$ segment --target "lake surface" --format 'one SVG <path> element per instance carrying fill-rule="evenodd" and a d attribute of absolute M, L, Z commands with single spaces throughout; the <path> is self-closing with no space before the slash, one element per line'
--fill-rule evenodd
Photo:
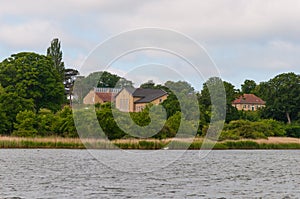
<path fill-rule="evenodd" d="M 129 168 L 127 173 L 125 168 L 120 172 L 98 160 L 87 150 L 78 150 L 34 149 L 30 150 L 20 149 L 1 149 L 0 154 L 0 198 L 119 198 L 261 198 L 300 198 L 300 150 L 236 150 L 212 151 L 204 158 L 199 158 L 199 151 L 187 151 L 178 159 L 163 167 L 150 172 L 145 172 L 141 169 L 134 173 Z M 100 150 L 92 152 L 102 156 L 111 157 L 112 164 L 117 164 L 121 167 L 129 166 L 117 161 L 119 152 L 114 150 Z M 171 159 L 182 152 L 166 150 L 160 155 L 162 160 Z M 132 164 L 137 168 L 141 161 L 132 160 Z M 146 156 L 148 161 L 150 156 Z"/>

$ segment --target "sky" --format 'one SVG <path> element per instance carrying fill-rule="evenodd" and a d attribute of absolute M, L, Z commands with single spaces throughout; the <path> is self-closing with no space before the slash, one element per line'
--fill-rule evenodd
<path fill-rule="evenodd" d="M 67 0 L 63 1 L 57 0 L 48 1 L 44 0 L 9 0 L 0 0 L 0 61 L 15 53 L 27 51 L 45 54 L 52 38 L 59 38 L 62 46 L 64 62 L 66 67 L 79 69 L 84 76 L 87 72 L 83 66 L 86 60 L 99 45 L 110 38 L 123 32 L 146 27 L 153 27 L 176 31 L 191 38 L 204 48 L 207 54 L 216 66 L 222 79 L 231 83 L 239 88 L 245 79 L 251 79 L 257 82 L 267 81 L 277 75 L 284 72 L 291 72 L 300 73 L 300 0 L 201 0 L 175 0 L 171 1 L 165 0 L 142 1 L 138 0 Z M 120 61 L 112 71 L 120 75 L 128 73 L 129 65 L 139 66 L 151 63 L 170 64 L 176 64 L 173 57 L 171 62 L 163 62 L 165 55 L 156 58 L 156 52 L 152 51 L 150 57 L 148 52 L 144 52 L 143 56 L 137 55 Z M 185 78 L 193 74 L 189 67 L 185 66 Z M 155 74 L 148 73 L 150 79 L 156 80 Z M 184 44 L 180 44 L 182 49 L 189 50 Z M 147 70 L 143 71 L 147 80 Z M 165 70 L 161 70 L 161 75 L 165 74 Z M 166 42 L 163 38 L 160 43 Z"/>

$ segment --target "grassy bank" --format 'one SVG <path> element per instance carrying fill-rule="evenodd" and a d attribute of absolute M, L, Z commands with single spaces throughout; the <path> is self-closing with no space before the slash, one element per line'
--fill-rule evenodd
<path fill-rule="evenodd" d="M 211 149 L 211 148 L 220 150 L 227 149 L 300 149 L 300 139 L 294 138 L 285 138 L 271 137 L 267 139 L 253 140 L 249 140 L 227 141 L 217 142 L 214 146 L 212 142 L 206 142 L 203 145 L 203 139 L 200 138 L 192 140 L 190 139 L 169 139 L 163 140 L 147 139 L 143 140 L 137 139 L 115 140 L 111 142 L 104 140 L 89 139 L 69 138 L 54 137 L 38 138 L 31 138 L 9 137 L 0 137 L 0 148 L 48 148 L 71 149 L 83 149 L 87 148 L 98 149 L 114 149 L 118 148 L 127 149 L 148 149 L 150 150 L 166 148 L 171 149 L 189 149 L 193 150 L 200 149 Z"/>

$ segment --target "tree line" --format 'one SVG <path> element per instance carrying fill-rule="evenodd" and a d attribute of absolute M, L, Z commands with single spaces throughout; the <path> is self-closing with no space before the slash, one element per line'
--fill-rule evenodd
<path fill-rule="evenodd" d="M 201 91 L 196 91 L 188 82 L 182 81 L 174 82 L 169 80 L 163 84 L 156 84 L 152 81 L 141 84 L 140 88 L 154 88 L 166 90 L 168 97 L 162 104 L 166 111 L 166 121 L 161 124 L 162 119 L 154 113 L 149 117 L 152 104 L 141 112 L 135 113 L 130 113 L 131 118 L 135 123 L 125 122 L 125 127 L 121 128 L 116 123 L 117 118 L 111 113 L 114 105 L 110 103 L 96 104 L 96 113 L 98 121 L 106 136 L 110 139 L 114 139 L 134 137 L 141 137 L 148 132 L 136 132 L 132 135 L 126 133 L 126 129 L 130 130 L 134 124 L 145 126 L 153 120 L 163 126 L 155 135 L 150 136 L 154 138 L 166 138 L 175 136 L 181 123 L 185 133 L 181 136 L 194 136 L 194 131 L 199 136 L 205 136 L 213 113 L 213 107 L 211 103 L 209 86 L 217 82 L 223 82 L 226 95 L 226 107 L 225 126 L 219 139 L 260 138 L 271 136 L 285 136 L 300 137 L 300 75 L 291 72 L 280 74 L 265 82 L 257 83 L 253 80 L 246 79 L 241 86 L 241 90 L 237 89 L 234 85 L 217 77 L 211 77 L 204 83 Z M 0 135 L 27 136 L 57 136 L 74 137 L 78 136 L 74 123 L 72 111 L 69 105 L 73 101 L 80 102 L 87 93 L 94 87 L 133 87 L 133 82 L 117 75 L 104 71 L 96 72 L 81 78 L 77 70 L 70 68 L 65 68 L 63 58 L 60 41 L 57 39 L 53 39 L 45 55 L 41 55 L 33 52 L 23 52 L 12 55 L 0 63 Z M 266 101 L 266 107 L 254 112 L 244 111 L 239 111 L 231 105 L 232 101 L 244 93 L 252 93 Z M 191 104 L 196 97 L 200 109 L 196 110 Z M 76 77 L 76 98 L 71 99 Z M 87 137 L 93 137 L 95 132 L 88 132 Z M 83 110 L 82 114 L 88 119 L 90 116 Z M 200 118 L 194 121 L 198 111 L 200 112 Z M 89 128 L 84 123 L 79 128 Z M 179 98 L 183 99 L 183 103 L 179 104 Z M 117 113 L 122 119 L 122 111 Z"/>

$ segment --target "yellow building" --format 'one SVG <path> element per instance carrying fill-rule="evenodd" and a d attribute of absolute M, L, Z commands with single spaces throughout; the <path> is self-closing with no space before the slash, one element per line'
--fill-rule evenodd
<path fill-rule="evenodd" d="M 116 95 L 115 100 L 115 102 L 116 108 L 120 110 L 120 111 L 129 112 L 139 112 L 141 111 L 149 104 L 157 105 L 167 99 L 168 94 L 164 91 L 160 89 L 150 89 L 136 88 L 138 89 L 132 88 L 124 88 Z"/>
<path fill-rule="evenodd" d="M 239 110 L 251 111 L 255 111 L 263 107 L 265 107 L 265 101 L 258 97 L 253 94 L 244 94 L 232 102 L 232 106 L 236 107 Z"/>

